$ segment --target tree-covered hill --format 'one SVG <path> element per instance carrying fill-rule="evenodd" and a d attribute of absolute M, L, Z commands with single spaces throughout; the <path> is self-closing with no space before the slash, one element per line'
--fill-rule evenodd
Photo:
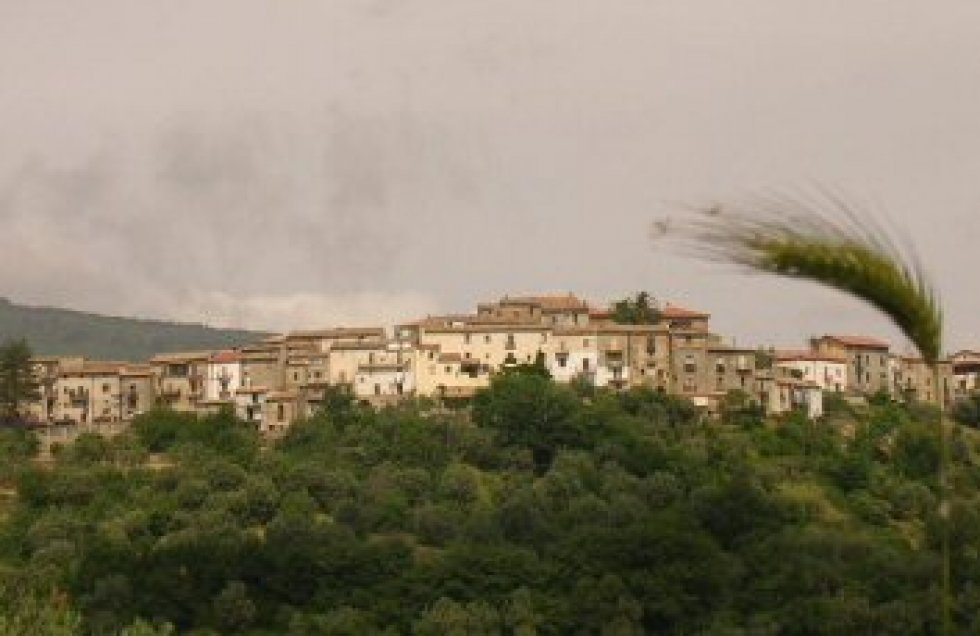
<path fill-rule="evenodd" d="M 470 406 L 454 411 L 423 403 L 376 411 L 332 394 L 323 412 L 271 443 L 228 413 L 202 417 L 159 411 L 140 417 L 128 432 L 108 440 L 88 433 L 55 454 L 53 464 L 39 469 L 29 460 L 37 445 L 25 430 L 0 430 L 0 633 L 103 634 L 391 635 L 706 634 L 731 636 L 753 634 L 939 634 L 938 442 L 934 410 L 876 401 L 857 412 L 841 401 L 831 401 L 829 417 L 814 423 L 795 415 L 772 421 L 733 401 L 720 422 L 706 422 L 686 400 L 639 388 L 621 394 L 557 385 L 538 375 L 521 372 L 498 377 Z M 980 633 L 979 441 L 973 429 L 958 426 L 951 434 L 953 590 L 957 633 Z"/>
<path fill-rule="evenodd" d="M 91 313 L 55 308 L 20 305 L 0 297 L 0 341 L 25 338 L 37 355 L 79 355 L 97 359 L 140 361 L 159 353 L 185 350 L 226 348 L 255 341 L 265 334 L 250 331 L 212 328 L 204 325 L 107 316 Z"/>

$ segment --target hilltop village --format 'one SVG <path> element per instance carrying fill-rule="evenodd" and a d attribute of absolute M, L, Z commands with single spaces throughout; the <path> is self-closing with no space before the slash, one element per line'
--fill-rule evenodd
<path fill-rule="evenodd" d="M 360 401 L 379 406 L 416 398 L 463 402 L 489 383 L 492 375 L 520 365 L 537 365 L 546 369 L 557 383 L 580 382 L 616 390 L 642 385 L 686 397 L 710 414 L 716 413 L 724 397 L 734 391 L 762 405 L 769 415 L 800 409 L 815 418 L 822 414 L 825 391 L 858 398 L 884 392 L 896 399 L 951 402 L 980 387 L 980 352 L 962 351 L 941 361 L 941 392 L 937 392 L 928 368 L 920 359 L 895 354 L 887 342 L 864 336 L 828 335 L 812 339 L 807 349 L 788 351 L 730 346 L 710 328 L 710 314 L 669 304 L 656 308 L 654 324 L 619 324 L 611 309 L 598 308 L 573 294 L 505 297 L 495 302 L 479 304 L 473 314 L 432 316 L 394 326 L 296 331 L 232 350 L 160 354 L 141 364 L 89 360 L 76 357 L 40 357 L 33 359 L 41 388 L 40 399 L 30 405 L 30 419 L 39 424 L 122 424 L 158 405 L 200 414 L 229 409 L 264 433 L 282 433 L 292 422 L 313 413 L 332 387 L 342 387 Z"/>

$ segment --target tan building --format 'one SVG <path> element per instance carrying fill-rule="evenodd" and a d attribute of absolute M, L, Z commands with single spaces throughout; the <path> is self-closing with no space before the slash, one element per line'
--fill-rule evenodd
<path fill-rule="evenodd" d="M 811 419 L 819 417 L 823 414 L 823 391 L 815 381 L 800 379 L 794 369 L 776 366 L 769 370 L 758 372 L 756 379 L 756 393 L 767 414 L 774 415 L 784 414 L 796 410 L 801 410 Z"/>
<path fill-rule="evenodd" d="M 980 392 L 980 352 L 966 350 L 962 350 L 950 356 L 949 360 L 952 374 L 951 382 L 952 396 L 955 401 L 969 397 L 971 393 Z"/>
<path fill-rule="evenodd" d="M 889 347 L 888 343 L 874 338 L 862 336 L 826 335 L 811 341 L 812 348 L 816 353 L 846 359 L 847 363 L 847 387 L 848 391 L 869 395 L 882 391 L 890 393 L 892 388 Z"/>
<path fill-rule="evenodd" d="M 387 339 L 386 330 L 382 327 L 341 327 L 339 328 L 299 331 L 294 331 L 282 337 L 281 343 L 287 348 L 287 357 L 291 357 L 295 354 L 300 354 L 310 351 L 326 352 L 336 343 L 360 342 L 358 343 L 383 341 Z"/>
<path fill-rule="evenodd" d="M 920 358 L 916 356 L 894 356 L 891 361 L 892 387 L 892 396 L 910 401 L 931 402 L 937 402 L 940 395 L 947 406 L 955 399 L 955 379 L 953 375 L 953 367 L 948 360 L 938 362 L 940 388 L 937 392 L 936 380 L 930 367 Z"/>
<path fill-rule="evenodd" d="M 304 414 L 299 392 L 294 390 L 286 391 L 270 391 L 266 393 L 262 406 L 261 420 L 258 425 L 260 431 L 264 433 L 279 434 L 285 432 L 292 423 Z"/>
<path fill-rule="evenodd" d="M 81 367 L 62 369 L 54 386 L 58 397 L 55 407 L 55 420 L 87 424 L 113 423 L 124 420 L 121 397 L 120 370 L 124 363 L 84 361 Z"/>
<path fill-rule="evenodd" d="M 157 380 L 157 396 L 160 403 L 175 410 L 185 412 L 196 412 L 205 400 L 204 389 L 207 367 L 213 352 L 209 351 L 162 354 L 151 358 L 150 363 Z"/>
<path fill-rule="evenodd" d="M 59 406 L 60 396 L 56 385 L 61 372 L 67 370 L 80 370 L 84 363 L 84 358 L 78 357 L 41 356 L 32 358 L 35 377 L 38 383 L 39 399 L 30 403 L 27 409 L 27 417 L 36 422 L 55 422 L 59 415 Z"/>
<path fill-rule="evenodd" d="M 130 421 L 135 417 L 153 409 L 156 404 L 156 378 L 150 365 L 129 364 L 120 368 L 119 373 L 121 420 Z"/>
<path fill-rule="evenodd" d="M 588 324 L 591 310 L 587 303 L 573 294 L 562 294 L 519 296 L 505 296 L 497 302 L 479 304 L 477 310 L 477 317 L 505 320 L 514 323 L 533 323 L 550 326 L 561 327 L 584 326 Z"/>

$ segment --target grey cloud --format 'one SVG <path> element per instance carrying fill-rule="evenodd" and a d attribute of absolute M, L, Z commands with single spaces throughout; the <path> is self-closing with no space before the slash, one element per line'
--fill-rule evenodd
<path fill-rule="evenodd" d="M 0 211 L 11 230 L 0 237 L 0 289 L 12 296 L 110 311 L 237 321 L 295 320 L 347 304 L 378 313 L 421 305 L 461 311 L 483 297 L 510 291 L 575 290 L 603 300 L 638 288 L 713 311 L 719 329 L 745 341 L 791 343 L 822 329 L 892 334 L 884 321 L 836 295 L 821 295 L 808 286 L 734 275 L 662 252 L 646 235 L 650 222 L 686 204 L 737 199 L 746 192 L 794 187 L 814 179 L 881 202 L 891 220 L 908 229 L 948 303 L 950 346 L 975 346 L 980 339 L 976 285 L 976 173 L 980 163 L 980 56 L 974 55 L 980 3 L 934 5 L 877 0 L 859 3 L 757 0 L 696 2 L 508 0 L 493 3 L 443 2 L 220 0 L 152 8 L 123 0 L 108 0 L 84 8 L 40 2 L 23 4 L 0 23 L 0 73 L 4 78 L 0 108 Z"/>

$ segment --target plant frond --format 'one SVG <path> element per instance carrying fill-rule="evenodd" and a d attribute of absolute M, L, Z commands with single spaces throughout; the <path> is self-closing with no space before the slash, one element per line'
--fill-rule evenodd
<path fill-rule="evenodd" d="M 675 239 L 684 251 L 709 260 L 736 264 L 756 271 L 809 280 L 850 294 L 870 304 L 888 316 L 917 348 L 927 364 L 934 364 L 941 354 L 942 315 L 937 298 L 910 245 L 900 250 L 887 232 L 871 218 L 857 212 L 839 197 L 827 196 L 823 203 L 774 197 L 762 198 L 750 206 L 735 208 L 712 206 L 680 222 L 659 222 L 655 227 L 658 234 L 668 239 Z"/>

